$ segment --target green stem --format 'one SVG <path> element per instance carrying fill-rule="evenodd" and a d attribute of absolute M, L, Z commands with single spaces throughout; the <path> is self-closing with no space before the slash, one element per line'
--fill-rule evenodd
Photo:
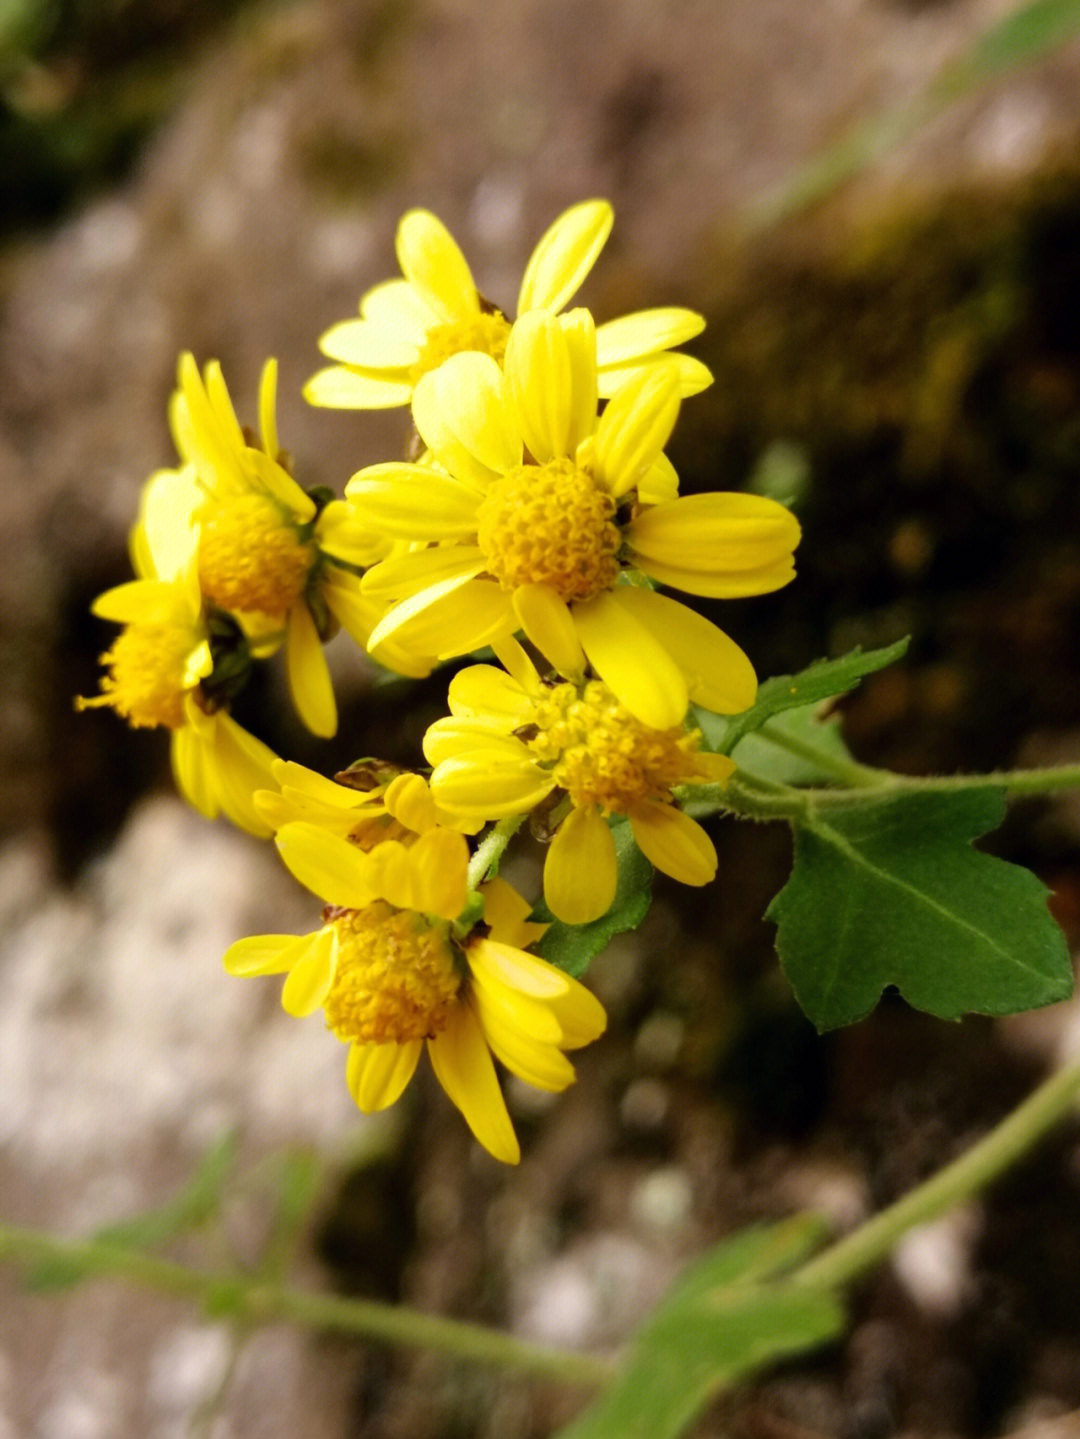
<path fill-rule="evenodd" d="M 495 823 L 478 846 L 471 858 L 468 869 L 468 881 L 470 889 L 476 889 L 497 864 L 510 841 L 524 822 L 525 815 L 508 817 Z"/>
<path fill-rule="evenodd" d="M 973 1197 L 1006 1171 L 1064 1118 L 1076 1111 L 1080 1090 L 1080 1059 L 1057 1071 L 981 1140 L 941 1171 L 794 1272 L 792 1281 L 819 1288 L 833 1288 L 852 1280 L 887 1257 L 904 1233 L 939 1217 L 957 1204 Z"/>
<path fill-rule="evenodd" d="M 855 760 L 832 754 L 808 742 L 788 734 L 770 722 L 766 722 L 758 732 L 775 745 L 833 775 L 837 780 L 851 787 L 875 787 L 880 785 L 884 771 L 862 764 Z"/>
<path fill-rule="evenodd" d="M 955 793 L 992 786 L 1004 788 L 1011 797 L 1037 796 L 1080 787 L 1080 763 L 1039 769 L 995 771 L 980 774 L 924 777 L 902 775 L 858 765 L 858 776 L 849 776 L 849 786 L 833 788 L 799 788 L 737 773 L 723 786 L 702 786 L 694 788 L 692 801 L 684 805 L 688 812 L 699 818 L 725 809 L 750 819 L 800 819 L 810 808 L 849 807 L 863 797 L 870 799 L 889 793 L 915 792 L 930 793 Z"/>
<path fill-rule="evenodd" d="M 475 1323 L 443 1318 L 409 1308 L 360 1299 L 299 1290 L 238 1275 L 212 1275 L 126 1247 L 98 1240 L 67 1240 L 19 1226 L 0 1225 L 0 1258 L 22 1263 L 60 1265 L 66 1273 L 87 1277 L 114 1274 L 164 1293 L 200 1302 L 212 1316 L 250 1325 L 287 1320 L 321 1332 L 333 1331 L 385 1343 L 436 1350 L 452 1358 L 480 1362 L 577 1385 L 599 1386 L 612 1376 L 612 1366 L 596 1358 L 527 1341 Z"/>

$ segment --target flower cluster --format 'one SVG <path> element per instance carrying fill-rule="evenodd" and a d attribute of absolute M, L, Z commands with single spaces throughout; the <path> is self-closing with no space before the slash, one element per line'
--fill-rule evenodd
<path fill-rule="evenodd" d="M 598 1037 L 606 1023 L 599 1003 L 577 980 L 526 950 L 545 933 L 529 902 L 493 874 L 500 837 L 527 817 L 548 845 L 542 886 L 549 913 L 566 925 L 598 920 L 616 899 L 619 825 L 657 869 L 690 886 L 709 883 L 718 865 L 711 839 L 680 805 L 688 790 L 725 784 L 734 764 L 705 748 L 691 706 L 733 715 L 753 704 L 757 682 L 750 660 L 718 626 L 657 587 L 713 599 L 766 594 L 791 580 L 800 527 L 786 507 L 760 496 L 731 493 L 682 495 L 666 449 L 683 401 L 712 382 L 705 366 L 676 348 L 701 332 L 702 317 L 677 307 L 642 311 L 597 326 L 589 309 L 568 307 L 602 250 L 613 221 L 606 201 L 572 207 L 541 238 L 526 267 L 513 320 L 481 296 L 462 252 L 435 216 L 418 209 L 402 218 L 396 244 L 402 274 L 363 296 L 359 317 L 333 326 L 319 342 L 330 363 L 306 385 L 311 404 L 361 410 L 408 405 L 420 448 L 409 460 L 368 464 L 349 477 L 341 499 L 301 485 L 276 433 L 276 363 L 264 367 L 258 402 L 259 435 L 239 424 L 219 367 L 182 356 L 169 416 L 180 464 L 150 476 L 130 545 L 137 578 L 98 597 L 95 613 L 124 627 L 105 655 L 101 694 L 79 706 L 109 706 L 132 725 L 168 728 L 177 786 L 194 805 L 274 840 L 290 872 L 325 903 L 321 927 L 306 935 L 263 935 L 238 941 L 224 958 L 231 974 L 285 974 L 282 1005 L 295 1016 L 322 1009 L 327 1027 L 348 1047 L 346 1082 L 361 1110 L 380 1110 L 401 1095 L 425 1046 L 438 1079 L 477 1137 L 495 1157 L 514 1163 L 519 1151 L 491 1058 L 541 1089 L 562 1090 L 574 1077 L 565 1053 Z M 449 714 L 431 725 L 422 745 L 431 777 L 364 760 L 332 780 L 276 756 L 232 719 L 228 707 L 253 668 L 281 649 L 297 713 L 317 737 L 335 734 L 338 715 L 323 645 L 340 628 L 386 667 L 411 677 L 490 645 L 495 661 L 460 668 L 449 683 Z"/>

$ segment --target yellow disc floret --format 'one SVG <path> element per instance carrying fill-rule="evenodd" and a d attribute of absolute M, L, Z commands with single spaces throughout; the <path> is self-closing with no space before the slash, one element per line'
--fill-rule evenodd
<path fill-rule="evenodd" d="M 214 509 L 202 529 L 199 552 L 199 578 L 202 591 L 213 603 L 229 611 L 284 617 L 301 596 L 317 554 L 314 545 L 300 541 L 296 525 L 285 518 L 279 506 L 269 497 L 252 493 L 232 498 Z"/>
<path fill-rule="evenodd" d="M 327 1026 L 343 1041 L 386 1043 L 432 1038 L 444 1030 L 457 1003 L 461 979 L 447 935 L 447 925 L 411 911 L 401 911 L 380 899 L 362 910 L 329 910 L 328 921 L 337 932 L 339 951 L 333 983 L 324 1003 Z"/>
<path fill-rule="evenodd" d="M 130 624 L 125 627 L 108 651 L 100 656 L 100 662 L 108 672 L 102 678 L 102 694 L 92 699 L 78 699 L 79 709 L 110 706 L 134 728 L 164 726 L 176 730 L 184 724 L 184 693 L 190 687 L 189 668 L 193 639 L 190 626 L 166 624 Z"/>
<path fill-rule="evenodd" d="M 646 726 L 622 706 L 603 682 L 590 680 L 581 692 L 571 683 L 560 684 L 538 701 L 534 719 L 538 732 L 526 742 L 533 755 L 543 763 L 552 763 L 556 784 L 565 789 L 576 807 L 596 804 L 606 813 L 625 813 L 637 800 L 670 800 L 672 786 L 694 780 L 705 773 L 697 752 L 701 733 L 677 727 L 660 731 Z"/>
<path fill-rule="evenodd" d="M 498 478 L 478 509 L 478 540 L 490 572 L 508 591 L 532 582 L 548 585 L 566 602 L 588 599 L 613 585 L 620 571 L 616 557 L 622 539 L 613 519 L 616 502 L 568 458 L 541 465 L 519 465 Z"/>
<path fill-rule="evenodd" d="M 409 381 L 414 386 L 424 374 L 437 369 L 452 355 L 465 351 L 478 351 L 488 354 L 501 365 L 511 327 L 500 311 L 494 311 L 431 327 L 427 332 L 420 352 L 410 371 Z"/>

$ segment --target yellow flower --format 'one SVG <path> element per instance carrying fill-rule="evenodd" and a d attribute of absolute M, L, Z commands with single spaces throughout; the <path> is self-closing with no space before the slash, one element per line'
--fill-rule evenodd
<path fill-rule="evenodd" d="M 91 608 L 97 616 L 123 624 L 123 630 L 101 659 L 107 671 L 102 680 L 102 694 L 92 699 L 77 698 L 77 708 L 111 707 L 133 727 L 165 727 L 171 731 L 171 763 L 181 795 L 210 819 L 222 812 L 237 825 L 263 838 L 272 832 L 254 808 L 253 792 L 272 784 L 273 751 L 238 725 L 214 696 L 211 683 L 214 660 L 199 588 L 194 555 L 175 550 L 156 557 L 143 530 L 136 545 L 142 577 L 101 594 Z"/>
<path fill-rule="evenodd" d="M 412 210 L 401 219 L 395 247 L 404 278 L 379 284 L 361 299 L 360 318 L 336 324 L 320 338 L 320 350 L 336 364 L 317 373 L 304 389 L 311 404 L 336 408 L 381 409 L 407 404 L 419 379 L 456 353 L 475 350 L 501 362 L 511 326 L 504 315 L 480 297 L 464 256 L 444 225 L 427 211 Z M 544 234 L 528 262 L 518 298 L 518 316 L 534 309 L 556 314 L 563 310 L 590 272 L 609 235 L 614 215 L 607 201 L 584 201 L 563 213 Z M 685 308 L 663 308 L 634 313 L 601 326 L 597 332 L 600 394 L 607 397 L 627 377 L 701 332 L 705 320 Z M 701 362 L 681 354 L 673 356 L 683 395 L 695 394 L 711 383 L 712 375 Z"/>
<path fill-rule="evenodd" d="M 364 593 L 393 604 L 371 635 L 371 643 L 395 642 L 441 657 L 465 654 L 521 629 L 559 671 L 574 679 L 584 676 L 587 661 L 625 707 L 646 725 L 665 730 L 682 722 L 689 699 L 719 713 L 735 713 L 753 703 L 756 682 L 745 657 L 717 627 L 685 607 L 640 585 L 618 583 L 627 569 L 705 597 L 733 597 L 764 593 L 789 583 L 800 526 L 787 508 L 761 496 L 724 493 L 677 497 L 677 477 L 663 453 L 680 405 L 678 369 L 660 360 L 621 385 L 598 419 L 595 332 L 587 310 L 557 317 L 534 311 L 515 323 L 501 370 L 489 356 L 459 353 L 417 384 L 413 420 L 438 465 L 383 464 L 360 471 L 345 488 L 361 525 L 418 546 L 371 567 L 360 584 Z"/>
<path fill-rule="evenodd" d="M 328 903 L 322 928 L 308 935 L 263 935 L 239 940 L 224 956 L 225 969 L 236 975 L 287 974 L 281 1000 L 286 1011 L 300 1018 L 322 1007 L 328 1029 L 350 1046 L 346 1069 L 347 1085 L 361 1111 L 372 1112 L 392 1105 L 408 1084 L 425 1044 L 437 1077 L 479 1141 L 499 1160 L 515 1164 L 521 1155 L 492 1061 L 493 1055 L 519 1077 L 545 1090 L 562 1091 L 575 1076 L 563 1051 L 584 1045 L 602 1034 L 606 1021 L 601 1005 L 582 985 L 524 950 L 545 928 L 528 922 L 529 904 L 508 885 L 497 879 L 482 887 L 484 924 L 461 936 L 455 924 L 468 902 L 468 847 L 463 835 L 441 827 L 430 829 L 410 847 L 389 839 L 367 853 L 316 825 L 292 822 L 278 832 L 277 845 L 294 876 Z"/>
<path fill-rule="evenodd" d="M 614 899 L 617 879 L 615 846 L 605 815 L 626 815 L 638 845 L 654 867 L 684 883 L 701 886 L 715 878 L 716 852 L 704 829 L 674 804 L 673 787 L 725 781 L 736 767 L 728 757 L 699 751 L 700 733 L 681 724 L 663 730 L 651 729 L 628 712 L 601 681 L 545 685 L 520 647 L 512 641 L 500 648 L 514 674 L 486 665 L 471 666 L 455 675 L 448 694 L 451 717 L 434 722 L 425 735 L 424 755 L 434 766 L 431 787 L 436 800 L 462 815 L 494 819 L 525 813 L 555 794 L 566 797 L 553 811 L 558 822 L 544 867 L 544 896 L 553 914 L 569 923 L 587 923 L 608 911 Z"/>
<path fill-rule="evenodd" d="M 259 401 L 261 444 L 239 425 L 218 363 L 208 363 L 202 376 L 188 352 L 179 361 L 179 384 L 170 408 L 172 431 L 185 468 L 152 477 L 140 529 L 157 525 L 156 542 L 177 544 L 176 533 L 198 534 L 198 576 L 203 595 L 215 606 L 237 617 L 257 654 L 269 654 L 284 640 L 289 689 L 303 722 L 317 735 L 330 738 L 337 729 L 336 705 L 322 645 L 336 621 L 364 646 L 381 614 L 380 606 L 360 593 L 358 576 L 327 560 L 324 550 L 328 542 L 345 563 L 364 565 L 387 554 L 391 545 L 357 528 L 354 513 L 340 500 L 319 508 L 288 472 L 288 457 L 279 450 L 275 415 L 276 361 L 268 360 L 263 370 Z M 380 662 L 411 675 L 428 674 L 431 662 L 391 644 L 375 652 Z"/>
<path fill-rule="evenodd" d="M 373 761 L 359 763 L 333 781 L 295 762 L 277 760 L 272 768 L 276 789 L 258 791 L 253 798 L 257 811 L 275 832 L 290 822 L 306 821 L 350 840 L 365 851 L 390 838 L 407 844 L 440 825 L 471 834 L 482 828 L 483 820 L 465 819 L 440 807 L 434 800 L 425 777 Z"/>

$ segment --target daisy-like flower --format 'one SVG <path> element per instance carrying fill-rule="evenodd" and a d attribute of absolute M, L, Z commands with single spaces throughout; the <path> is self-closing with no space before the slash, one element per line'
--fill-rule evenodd
<path fill-rule="evenodd" d="M 480 296 L 464 256 L 444 225 L 428 211 L 412 210 L 401 219 L 395 247 L 404 278 L 383 282 L 361 298 L 360 318 L 339 323 L 320 337 L 320 350 L 336 363 L 316 374 L 303 390 L 313 405 L 337 408 L 378 409 L 408 404 L 418 380 L 456 353 L 475 350 L 501 362 L 510 330 L 509 320 Z M 541 238 L 527 265 L 518 298 L 517 315 L 536 309 L 556 315 L 565 308 L 595 264 L 613 225 L 613 210 L 605 200 L 582 201 L 562 214 Z M 597 332 L 600 395 L 609 396 L 625 378 L 702 332 L 703 317 L 685 308 L 663 308 L 637 312 L 602 325 Z M 677 367 L 682 394 L 695 394 L 711 383 L 712 375 L 699 360 L 680 354 L 669 357 Z"/>
<path fill-rule="evenodd" d="M 311 732 L 326 738 L 336 733 L 337 711 L 322 643 L 338 623 L 364 646 L 381 613 L 378 606 L 360 592 L 358 576 L 327 560 L 324 547 L 332 542 L 336 556 L 348 564 L 365 565 L 385 555 L 392 546 L 357 528 L 354 515 L 341 500 L 319 507 L 288 472 L 289 457 L 279 449 L 275 413 L 277 363 L 270 359 L 263 368 L 259 400 L 261 444 L 238 423 L 219 365 L 211 361 L 201 376 L 191 353 L 182 355 L 179 366 L 179 384 L 169 411 L 176 446 L 186 465 L 182 470 L 160 472 L 151 483 L 171 495 L 154 506 L 164 526 L 198 535 L 198 576 L 203 595 L 215 606 L 238 617 L 256 653 L 267 654 L 284 641 L 289 688 L 299 714 Z M 424 675 L 431 662 L 390 644 L 375 652 L 376 659 L 405 674 Z"/>
<path fill-rule="evenodd" d="M 134 728 L 163 726 L 171 731 L 171 761 L 176 784 L 183 797 L 210 819 L 222 812 L 237 825 L 262 838 L 273 832 L 254 807 L 253 792 L 273 784 L 274 753 L 232 719 L 213 690 L 214 657 L 194 557 L 175 550 L 155 558 L 145 530 L 139 529 L 133 545 L 142 577 L 101 594 L 91 608 L 97 616 L 125 626 L 111 648 L 100 657 L 106 672 L 99 697 L 76 699 L 77 708 L 110 707 Z"/>
<path fill-rule="evenodd" d="M 469 667 L 455 675 L 448 694 L 451 717 L 434 722 L 424 738 L 425 757 L 434 765 L 431 786 L 435 799 L 459 814 L 494 819 L 525 813 L 555 794 L 558 800 L 552 817 L 557 823 L 544 866 L 544 895 L 552 912 L 567 923 L 585 924 L 605 913 L 614 901 L 617 879 L 615 846 L 605 816 L 626 815 L 640 849 L 657 869 L 686 884 L 701 886 L 715 878 L 718 857 L 706 832 L 674 803 L 673 787 L 726 781 L 736 766 L 728 757 L 700 751 L 700 732 L 681 723 L 665 730 L 651 729 L 626 710 L 600 680 L 545 684 L 521 648 L 512 641 L 499 647 L 513 674 L 486 664 Z"/>
<path fill-rule="evenodd" d="M 281 1003 L 289 1013 L 302 1018 L 322 1007 L 328 1028 L 349 1047 L 345 1076 L 353 1098 L 364 1113 L 384 1109 L 401 1096 L 426 1046 L 435 1074 L 477 1138 L 497 1159 L 515 1164 L 521 1156 L 491 1056 L 527 1082 L 555 1093 L 573 1082 L 574 1072 L 563 1051 L 582 1046 L 602 1034 L 606 1021 L 601 1004 L 578 982 L 524 950 L 545 928 L 528 921 L 529 904 L 508 885 L 497 879 L 482 887 L 484 922 L 470 927 L 459 920 L 469 901 L 467 842 L 461 834 L 436 826 L 409 846 L 388 839 L 367 853 L 345 839 L 310 823 L 284 825 L 277 835 L 277 845 L 293 875 L 327 903 L 322 928 L 308 935 L 263 935 L 239 940 L 224 956 L 225 969 L 236 975 L 286 974 Z"/>
<path fill-rule="evenodd" d="M 366 852 L 387 838 L 409 843 L 440 825 L 473 835 L 483 826 L 484 818 L 468 819 L 440 807 L 432 796 L 425 777 L 374 761 L 360 762 L 333 781 L 295 762 L 279 760 L 273 766 L 274 789 L 256 792 L 254 807 L 275 832 L 290 822 L 308 822 L 350 840 Z"/>
<path fill-rule="evenodd" d="M 502 370 L 488 355 L 458 354 L 419 382 L 412 407 L 417 428 L 438 465 L 383 464 L 362 470 L 345 487 L 360 524 L 418 547 L 371 567 L 360 588 L 375 599 L 395 601 L 370 637 L 443 657 L 465 654 L 521 629 L 558 670 L 572 679 L 585 676 L 587 660 L 625 708 L 652 728 L 668 729 L 682 722 L 690 699 L 717 713 L 738 713 L 753 701 L 756 683 L 744 655 L 718 628 L 681 604 L 638 584 L 619 583 L 627 570 L 705 597 L 737 597 L 773 591 L 791 581 L 800 526 L 790 512 L 773 499 L 725 492 L 677 498 L 677 477 L 662 452 L 680 408 L 679 379 L 676 367 L 660 360 L 621 385 L 598 419 L 595 334 L 590 313 L 579 309 L 559 318 L 535 311 L 514 324 Z"/>

